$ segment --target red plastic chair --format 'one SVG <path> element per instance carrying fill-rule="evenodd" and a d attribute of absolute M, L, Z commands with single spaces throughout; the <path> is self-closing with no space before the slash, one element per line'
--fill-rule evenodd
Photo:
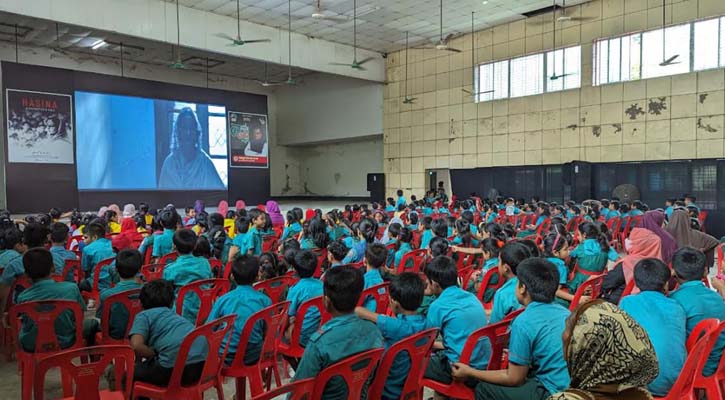
<path fill-rule="evenodd" d="M 374 379 L 369 389 L 368 394 L 368 399 L 378 399 L 382 398 L 383 390 L 387 379 L 391 371 L 395 359 L 398 355 L 407 353 L 410 361 L 410 369 L 407 375 L 400 398 L 410 400 L 421 400 L 422 388 L 421 381 L 431 354 L 431 350 L 439 330 L 434 328 L 420 332 L 396 343 L 386 351 L 379 366 L 376 371 Z"/>
<path fill-rule="evenodd" d="M 255 313 L 247 319 L 240 334 L 239 344 L 234 359 L 229 366 L 223 366 L 221 376 L 235 378 L 236 400 L 246 400 L 246 383 L 249 379 L 251 396 L 255 396 L 264 392 L 264 385 L 268 391 L 271 385 L 270 373 L 273 373 L 277 386 L 282 385 L 277 365 L 277 343 L 281 336 L 286 323 L 287 314 L 290 302 L 285 302 L 274 304 Z M 259 324 L 264 325 L 264 339 L 258 362 L 252 365 L 245 365 L 244 358 L 252 331 Z"/>
<path fill-rule="evenodd" d="M 396 274 L 400 274 L 404 272 L 411 272 L 416 273 L 420 272 L 420 269 L 423 262 L 427 255 L 427 249 L 421 249 L 417 250 L 414 250 L 405 254 L 401 259 L 399 264 L 396 269 Z M 412 261 L 412 266 L 408 266 L 408 261 Z"/>
<path fill-rule="evenodd" d="M 317 255 L 318 259 L 318 263 L 316 267 L 316 269 L 312 277 L 319 278 L 322 274 L 323 267 L 327 259 L 328 254 L 327 249 L 317 249 L 312 251 Z"/>
<path fill-rule="evenodd" d="M 83 348 L 65 351 L 40 359 L 34 371 L 34 400 L 44 400 L 44 392 L 45 376 L 50 369 L 60 368 L 63 384 L 63 396 L 67 399 L 100 400 L 130 399 L 131 393 L 131 385 L 126 385 L 126 390 L 99 390 L 99 382 L 109 364 L 113 365 L 113 369 L 118 388 L 123 381 L 130 382 L 133 378 L 135 365 L 134 360 L 135 356 L 134 352 L 130 347 L 121 345 L 109 345 Z M 73 362 L 78 359 L 83 360 L 82 364 Z"/>
<path fill-rule="evenodd" d="M 698 373 L 696 369 L 702 358 L 707 359 L 708 353 L 705 352 L 709 342 L 707 339 L 699 340 L 688 355 L 684 365 L 677 379 L 666 397 L 655 397 L 655 399 L 662 400 L 697 400 L 698 398 L 695 392 L 694 387 L 695 376 Z"/>
<path fill-rule="evenodd" d="M 358 306 L 362 307 L 364 303 L 372 297 L 374 300 L 376 305 L 375 312 L 378 314 L 386 315 L 390 304 L 389 286 L 389 282 L 385 282 L 366 289 L 362 292 L 358 302 Z"/>
<path fill-rule="evenodd" d="M 473 332 L 466 341 L 459 362 L 469 365 L 471 361 L 472 354 L 480 339 L 484 337 L 488 337 L 491 344 L 491 354 L 487 369 L 490 370 L 496 370 L 501 369 L 504 351 L 504 347 L 508 345 L 510 335 L 509 326 L 511 321 L 501 321 L 496 323 L 488 325 Z M 455 380 L 450 384 L 445 384 L 431 379 L 423 378 L 422 385 L 451 398 L 471 400 L 475 398 L 474 390 L 465 385 L 464 382 Z"/>
<path fill-rule="evenodd" d="M 230 279 L 232 268 L 232 260 L 228 261 L 224 267 L 222 277 L 227 280 Z"/>
<path fill-rule="evenodd" d="M 28 288 L 32 286 L 32 283 L 26 275 L 21 275 L 14 280 L 11 286 L 8 294 L 4 312 L 2 329 L 0 329 L 0 342 L 2 345 L 2 351 L 8 362 L 12 361 L 15 351 L 15 337 L 12 323 L 6 319 L 9 314 L 10 309 L 15 305 L 14 301 L 18 292 L 22 289 Z"/>
<path fill-rule="evenodd" d="M 421 242 L 422 232 L 417 230 L 416 230 L 412 232 L 412 237 L 411 244 L 413 248 L 418 249 L 420 246 Z"/>
<path fill-rule="evenodd" d="M 720 322 L 719 320 L 712 318 L 708 318 L 701 321 L 695 326 L 687 339 L 686 344 L 686 348 L 689 353 L 697 342 L 704 336 L 709 335 L 713 330 L 717 328 Z"/>
<path fill-rule="evenodd" d="M 63 282 L 68 275 L 73 271 L 73 282 L 77 284 L 83 279 L 83 273 L 81 268 L 80 259 L 70 259 L 66 260 L 61 275 L 53 274 L 53 279 L 57 282 Z"/>
<path fill-rule="evenodd" d="M 512 321 L 526 309 L 524 308 L 520 308 L 507 314 L 506 314 L 502 321 L 506 321 L 510 322 Z"/>
<path fill-rule="evenodd" d="M 282 398 L 281 396 L 286 395 L 285 399 L 290 400 L 308 400 L 310 395 L 314 391 L 315 382 L 313 378 L 310 378 L 293 382 L 257 396 L 253 397 L 252 400 L 272 400 Z"/>
<path fill-rule="evenodd" d="M 144 259 L 143 264 L 146 265 L 151 264 L 151 261 L 153 257 L 152 254 L 153 250 L 153 246 L 147 246 L 144 253 Z"/>
<path fill-rule="evenodd" d="M 221 260 L 215 258 L 211 258 L 207 261 L 209 261 L 210 267 L 214 276 L 217 278 L 221 278 L 223 275 L 224 265 L 223 265 Z"/>
<path fill-rule="evenodd" d="M 111 265 L 115 260 L 115 256 L 101 261 L 92 269 L 92 288 L 90 292 L 81 292 L 82 296 L 86 301 L 90 299 L 94 300 L 96 304 L 98 303 L 100 296 L 99 282 L 100 276 L 102 269 Z M 115 286 L 114 282 L 110 282 L 111 287 Z"/>
<path fill-rule="evenodd" d="M 713 324 L 714 319 L 707 319 L 700 322 L 694 329 L 687 341 L 688 347 L 688 351 L 690 351 L 690 339 L 697 338 L 696 334 L 699 328 L 705 331 L 706 338 L 702 338 L 699 340 L 708 340 L 709 342 L 706 346 L 702 357 L 695 369 L 695 375 L 693 387 L 696 390 L 700 389 L 705 391 L 707 399 L 722 399 L 725 394 L 725 357 L 721 357 L 718 367 L 713 375 L 707 377 L 702 374 L 704 367 L 707 362 L 710 355 L 725 330 L 725 321 L 717 323 L 714 328 L 710 328 Z"/>
<path fill-rule="evenodd" d="M 236 315 L 229 315 L 210 322 L 195 329 L 185 336 L 181 344 L 171 378 L 167 387 L 161 387 L 142 382 L 135 382 L 133 386 L 133 394 L 135 398 L 142 397 L 164 400 L 175 400 L 179 399 L 192 400 L 202 400 L 204 392 L 212 387 L 216 389 L 218 398 L 224 400 L 224 394 L 220 372 L 229 346 L 221 347 L 223 338 L 227 336 L 234 323 Z M 205 337 L 208 344 L 209 351 L 198 383 L 188 386 L 181 385 L 183 371 L 193 342 L 199 337 Z M 214 349 L 219 349 L 223 352 L 219 355 Z"/>
<path fill-rule="evenodd" d="M 253 286 L 256 290 L 264 293 L 271 299 L 274 304 L 285 300 L 286 294 L 288 292 L 289 288 L 300 280 L 291 276 L 284 276 L 270 279 L 255 283 Z"/>
<path fill-rule="evenodd" d="M 705 223 L 708 215 L 708 211 L 702 209 L 698 215 L 698 219 L 700 223 L 700 227 L 702 232 L 706 232 L 706 227 Z"/>
<path fill-rule="evenodd" d="M 320 314 L 320 327 L 333 318 L 325 309 L 323 302 L 323 296 L 319 296 L 306 301 L 301 304 L 296 314 L 296 322 L 292 329 L 289 343 L 281 341 L 277 344 L 279 353 L 285 356 L 293 358 L 301 358 L 305 349 L 300 343 L 300 339 L 302 331 L 302 322 L 310 309 L 317 309 Z"/>
<path fill-rule="evenodd" d="M 66 249 L 69 250 L 76 250 L 79 246 L 80 242 L 84 241 L 83 235 L 77 235 L 71 237 L 66 244 Z"/>
<path fill-rule="evenodd" d="M 480 285 L 477 294 L 478 299 L 482 302 L 483 305 L 486 310 L 491 310 L 493 303 L 493 295 L 489 302 L 483 302 L 485 291 L 488 289 L 492 289 L 497 290 L 502 287 L 505 282 L 502 276 L 500 276 L 498 268 L 492 268 L 486 272 Z M 490 283 L 495 276 L 499 276 L 498 283 Z"/>
<path fill-rule="evenodd" d="M 223 279 L 207 279 L 198 281 L 182 286 L 179 290 L 176 300 L 176 311 L 179 315 L 183 315 L 183 304 L 187 295 L 194 294 L 200 299 L 200 304 L 195 323 L 198 328 L 205 323 L 211 311 L 213 304 L 217 298 L 227 293 L 231 286 L 231 281 Z"/>
<path fill-rule="evenodd" d="M 601 275 L 590 278 L 579 286 L 575 294 L 573 299 L 570 304 L 570 311 L 573 312 L 580 303 L 582 296 L 587 295 L 592 299 L 596 299 L 599 297 L 603 283 L 604 275 Z"/>
<path fill-rule="evenodd" d="M 273 250 L 277 248 L 277 237 L 273 235 L 267 235 L 263 237 L 262 250 L 262 252 L 266 252 L 275 251 Z"/>
<path fill-rule="evenodd" d="M 16 355 L 21 376 L 21 394 L 23 400 L 32 398 L 33 380 L 33 371 L 37 366 L 38 361 L 46 356 L 54 354 L 60 351 L 81 348 L 83 341 L 82 330 L 83 312 L 79 303 L 68 300 L 47 300 L 30 302 L 14 305 L 10 310 L 9 319 L 13 329 L 14 340 L 17 345 Z M 62 349 L 55 333 L 55 322 L 61 313 L 70 312 L 75 320 L 75 340 L 68 348 Z M 21 328 L 20 317 L 30 319 L 37 328 L 37 333 L 34 352 L 26 352 L 19 343 L 19 335 Z"/>
<path fill-rule="evenodd" d="M 141 288 L 138 289 L 132 289 L 117 293 L 107 297 L 104 301 L 100 324 L 101 330 L 101 339 L 98 343 L 102 345 L 123 344 L 129 344 L 128 336 L 136 315 L 143 310 L 140 302 L 139 295 Z M 128 315 L 128 318 L 124 334 L 122 339 L 115 339 L 110 336 L 110 329 L 111 311 L 114 305 L 119 305 L 124 307 Z"/>
<path fill-rule="evenodd" d="M 178 253 L 176 252 L 171 252 L 160 257 L 157 263 L 162 264 L 166 264 L 170 263 L 174 261 L 178 258 Z"/>
<path fill-rule="evenodd" d="M 621 301 L 624 297 L 631 295 L 635 287 L 635 283 L 634 279 L 632 279 L 626 284 L 625 288 L 622 293 L 619 300 L 619 304 Z"/>
<path fill-rule="evenodd" d="M 480 255 L 464 253 L 462 252 L 453 252 L 452 254 L 456 262 L 457 267 L 458 271 L 460 271 L 474 266 L 476 262 L 483 258 Z"/>
<path fill-rule="evenodd" d="M 166 264 L 158 263 L 154 263 L 156 264 L 151 264 L 143 265 L 140 270 L 140 273 L 142 277 L 144 282 L 150 282 L 155 280 L 162 279 L 163 275 L 164 267 L 165 269 Z"/>
<path fill-rule="evenodd" d="M 319 400 L 323 398 L 324 391 L 327 384 L 332 378 L 337 377 L 342 378 L 345 382 L 348 393 L 347 400 L 355 400 L 359 399 L 364 387 L 383 355 L 384 349 L 380 348 L 367 351 L 353 355 L 326 368 L 317 375 L 315 387 L 312 398 L 314 400 Z"/>

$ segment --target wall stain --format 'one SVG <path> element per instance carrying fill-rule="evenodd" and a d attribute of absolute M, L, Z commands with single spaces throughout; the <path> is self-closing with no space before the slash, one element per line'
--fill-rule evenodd
<path fill-rule="evenodd" d="M 637 119 L 639 115 L 644 115 L 645 113 L 641 107 L 636 103 L 632 103 L 625 111 L 625 115 L 626 114 L 629 116 L 630 120 L 635 120 Z"/>
<path fill-rule="evenodd" d="M 615 128 L 614 134 L 622 132 L 622 124 L 618 123 L 612 124 L 612 127 Z"/>
<path fill-rule="evenodd" d="M 708 96 L 707 92 L 699 95 L 699 101 L 702 105 L 703 104 Z"/>
<path fill-rule="evenodd" d="M 341 178 L 341 174 L 338 172 L 334 174 L 334 179 L 336 184 L 339 184 Z"/>
<path fill-rule="evenodd" d="M 648 110 L 649 114 L 656 115 L 661 115 L 663 111 L 667 110 L 666 97 L 659 97 L 655 99 L 650 99 L 648 105 Z"/>
<path fill-rule="evenodd" d="M 698 118 L 697 124 L 697 128 L 705 130 L 706 132 L 713 133 L 718 131 L 717 129 L 713 127 L 709 124 L 703 124 L 702 118 Z"/>
<path fill-rule="evenodd" d="M 288 172 L 289 168 L 289 164 L 285 164 L 285 185 L 281 190 L 281 191 L 284 195 L 292 190 L 290 183 L 291 178 Z"/>
<path fill-rule="evenodd" d="M 576 130 L 578 127 L 578 125 L 576 124 L 571 124 L 566 127 L 567 129 Z"/>
<path fill-rule="evenodd" d="M 592 126 L 592 133 L 594 137 L 600 137 L 601 135 L 601 130 L 602 132 L 601 126 L 597 125 L 596 126 Z"/>

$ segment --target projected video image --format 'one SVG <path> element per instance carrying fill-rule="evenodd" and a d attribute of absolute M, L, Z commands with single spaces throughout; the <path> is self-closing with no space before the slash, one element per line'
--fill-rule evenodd
<path fill-rule="evenodd" d="M 226 109 L 221 106 L 78 91 L 75 95 L 78 189 L 86 190 L 225 190 L 227 186 L 228 163 Z"/>

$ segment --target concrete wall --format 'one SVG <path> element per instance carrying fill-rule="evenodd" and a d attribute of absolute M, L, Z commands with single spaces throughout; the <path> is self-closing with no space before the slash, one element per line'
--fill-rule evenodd
<path fill-rule="evenodd" d="M 426 185 L 425 170 L 436 168 L 469 168 L 494 166 L 556 164 L 577 160 L 601 162 L 725 157 L 725 69 L 592 87 L 592 42 L 596 39 L 662 26 L 662 2 L 649 0 L 595 0 L 569 9 L 566 14 L 587 18 L 584 22 L 566 22 L 562 28 L 557 24 L 557 46 L 582 44 L 582 87 L 578 89 L 520 98 L 475 103 L 463 93 L 462 89 L 472 90 L 471 34 L 452 41 L 452 47 L 464 50 L 461 54 L 431 50 L 410 50 L 408 92 L 419 99 L 413 104 L 403 104 L 405 53 L 399 52 L 388 56 L 384 114 L 384 160 L 388 194 L 400 187 L 422 196 Z M 551 49 L 553 39 L 550 15 L 508 23 L 475 33 L 477 64 Z M 667 22 L 677 23 L 725 14 L 725 0 L 667 0 Z M 649 112 L 651 102 L 655 102 L 661 112 Z M 642 114 L 625 112 L 630 108 L 643 110 Z"/>

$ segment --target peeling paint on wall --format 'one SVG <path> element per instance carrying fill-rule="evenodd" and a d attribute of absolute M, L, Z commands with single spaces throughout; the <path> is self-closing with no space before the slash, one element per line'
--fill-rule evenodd
<path fill-rule="evenodd" d="M 636 103 L 632 103 L 625 111 L 625 115 L 626 113 L 628 115 L 630 120 L 635 120 L 637 119 L 639 115 L 644 115 L 645 113 L 643 109 Z"/>
<path fill-rule="evenodd" d="M 707 92 L 699 95 L 699 101 L 702 105 L 704 103 L 708 96 Z"/>
<path fill-rule="evenodd" d="M 567 129 L 576 130 L 578 127 L 578 125 L 576 124 L 571 124 L 566 127 Z"/>
<path fill-rule="evenodd" d="M 717 129 L 713 127 L 709 124 L 703 124 L 702 118 L 698 118 L 697 124 L 697 128 L 705 130 L 706 132 L 713 133 L 718 131 Z"/>
<path fill-rule="evenodd" d="M 597 125 L 598 126 L 592 126 L 592 133 L 594 137 L 600 137 L 602 131 L 601 126 Z"/>
<path fill-rule="evenodd" d="M 613 126 L 611 127 L 615 128 L 614 134 L 622 132 L 622 124 L 618 123 L 616 123 L 611 125 Z"/>
<path fill-rule="evenodd" d="M 657 97 L 659 98 L 650 99 L 648 105 L 648 110 L 649 114 L 654 115 L 661 115 L 663 111 L 667 110 L 666 97 Z"/>

